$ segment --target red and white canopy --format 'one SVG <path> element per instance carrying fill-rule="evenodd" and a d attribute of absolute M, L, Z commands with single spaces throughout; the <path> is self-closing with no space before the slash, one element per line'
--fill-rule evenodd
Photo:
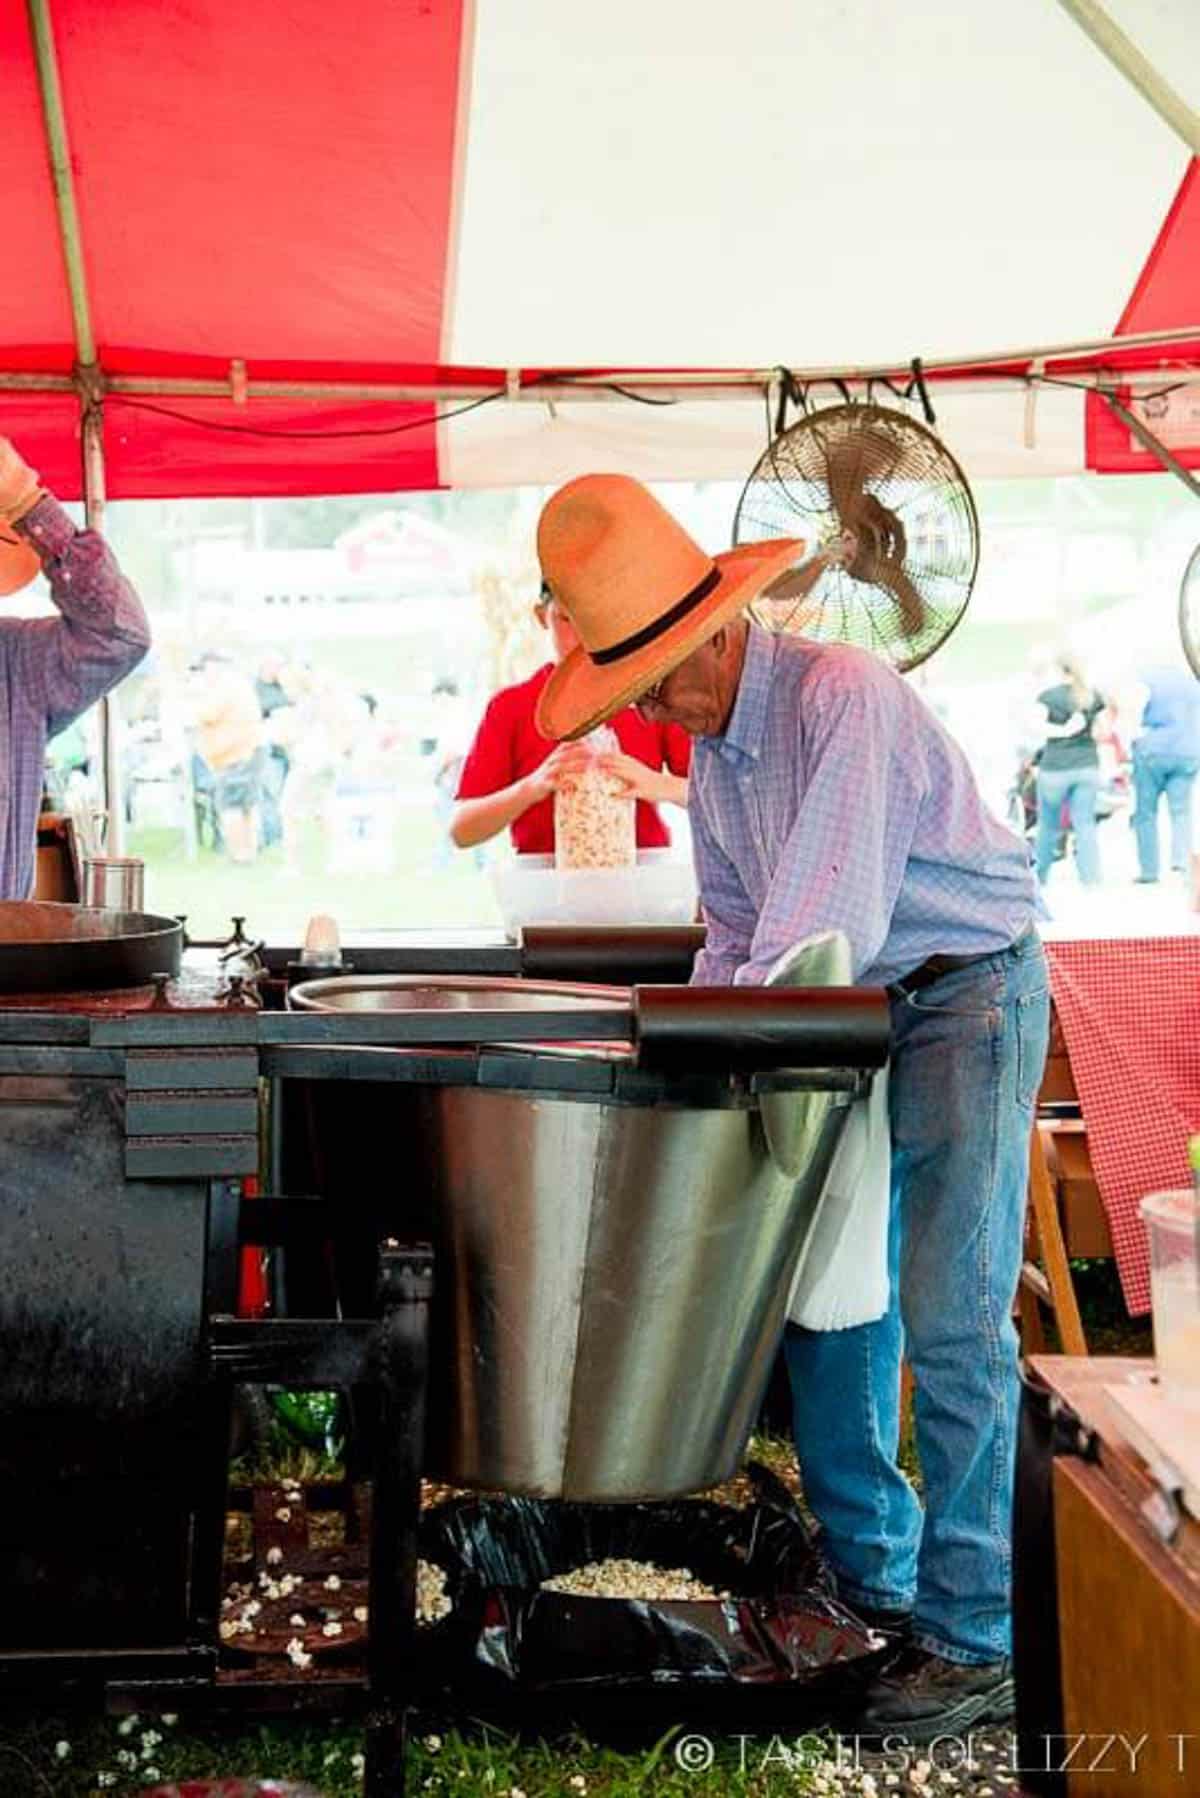
<path fill-rule="evenodd" d="M 1136 369 L 1161 436 L 1200 464 L 1200 387 L 1187 387 L 1189 363 L 1200 363 L 1200 181 L 1186 140 L 1200 96 L 1200 41 L 1192 0 L 1107 0 L 1107 11 L 1173 88 L 1184 123 L 1174 128 L 1052 0 L 937 0 L 895 9 L 866 0 L 610 0 L 600 9 L 539 0 L 364 0 L 344 9 L 321 0 L 30 0 L 0 13 L 0 243 L 0 423 L 64 494 L 79 491 L 79 401 L 69 379 L 82 354 L 99 368 L 110 496 L 323 492 L 546 482 L 597 466 L 663 479 L 739 476 L 764 444 L 763 371 L 927 367 L 940 429 L 972 475 L 1158 466 L 1103 405 L 1076 386 L 1106 369 Z M 35 44 L 51 32 L 77 208 L 79 267 L 72 313 Z M 1167 335 L 1118 354 L 1105 342 L 1117 333 Z M 1071 384 L 996 388 L 998 374 Z M 1101 346 L 1039 359 L 1038 347 Z"/>

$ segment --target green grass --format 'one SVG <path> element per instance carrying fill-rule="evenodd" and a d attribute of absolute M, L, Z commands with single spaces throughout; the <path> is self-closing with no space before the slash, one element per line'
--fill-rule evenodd
<path fill-rule="evenodd" d="M 408 1791 L 510 1798 L 574 1798 L 718 1798 L 732 1791 L 754 1798 L 813 1792 L 815 1772 L 827 1751 L 820 1737 L 733 1738 L 711 1742 L 712 1765 L 706 1765 L 709 1738 L 675 1727 L 642 1747 L 618 1749 L 592 1743 L 577 1735 L 524 1740 L 483 1725 L 445 1729 L 434 1719 L 420 1720 L 410 1744 L 407 1765 Z M 360 1798 L 362 1730 L 349 1724 L 270 1724 L 234 1735 L 215 1727 L 190 1727 L 153 1716 L 130 1719 L 86 1720 L 59 1715 L 9 1729 L 0 1721 L 0 1790 L 9 1798 L 122 1798 L 158 1781 L 254 1777 L 308 1782 L 327 1798 Z"/>
<path fill-rule="evenodd" d="M 315 824 L 302 842 L 298 874 L 287 872 L 281 848 L 273 846 L 249 865 L 237 865 L 205 846 L 193 861 L 186 860 L 181 833 L 164 827 L 129 832 L 124 852 L 141 857 L 146 863 L 145 896 L 147 909 L 168 916 L 184 913 L 193 938 L 226 938 L 233 914 L 245 916 L 247 932 L 272 942 L 300 942 L 307 919 L 318 911 L 333 915 L 342 928 L 451 927 L 500 924 L 489 875 L 466 853 L 451 849 L 441 862 L 442 834 L 437 819 L 414 808 L 402 813 L 394 846 L 395 864 L 392 873 L 331 871 Z"/>

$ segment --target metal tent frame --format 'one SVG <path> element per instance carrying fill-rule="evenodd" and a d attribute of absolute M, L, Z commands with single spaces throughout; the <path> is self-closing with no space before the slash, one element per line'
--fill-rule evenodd
<path fill-rule="evenodd" d="M 85 517 L 89 527 L 103 532 L 106 498 L 103 422 L 105 396 L 231 399 L 241 407 L 257 401 L 292 400 L 463 404 L 487 400 L 552 407 L 556 402 L 611 401 L 614 391 L 631 399 L 713 401 L 764 397 L 774 414 L 782 393 L 834 382 L 847 391 L 908 383 L 912 377 L 974 393 L 1022 385 L 1028 394 L 1026 433 L 1032 435 L 1034 397 L 1039 386 L 1065 380 L 1094 390 L 1162 466 L 1200 496 L 1200 482 L 1122 402 L 1117 380 L 1140 368 L 1193 374 L 1200 323 L 1171 330 L 924 360 L 907 368 L 894 365 L 686 370 L 613 368 L 549 372 L 514 368 L 465 374 L 461 379 L 412 383 L 253 380 L 242 361 L 231 361 L 226 380 L 107 373 L 101 365 L 92 323 L 86 253 L 77 201 L 50 0 L 26 0 L 77 360 L 71 373 L 0 370 L 0 392 L 73 393 L 80 406 Z M 1064 10 L 1195 155 L 1200 157 L 1200 119 L 1094 0 L 1059 0 Z M 123 827 L 114 702 L 101 700 L 102 764 L 110 849 L 119 854 Z"/>

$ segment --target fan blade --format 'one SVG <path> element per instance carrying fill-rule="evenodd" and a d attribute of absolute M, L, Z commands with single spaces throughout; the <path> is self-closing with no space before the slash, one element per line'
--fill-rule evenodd
<path fill-rule="evenodd" d="M 885 588 L 893 598 L 899 611 L 903 636 L 910 641 L 920 635 L 925 623 L 926 612 L 923 600 L 901 566 L 886 560 L 876 568 L 873 575 L 874 584 Z"/>
<path fill-rule="evenodd" d="M 854 522 L 863 498 L 865 487 L 863 444 L 861 437 L 838 442 L 829 449 L 826 456 L 826 472 L 832 506 L 845 528 L 854 529 Z"/>
<path fill-rule="evenodd" d="M 817 552 L 798 566 L 788 568 L 763 589 L 761 597 L 765 600 L 783 602 L 800 599 L 807 595 L 816 583 L 827 564 Z"/>

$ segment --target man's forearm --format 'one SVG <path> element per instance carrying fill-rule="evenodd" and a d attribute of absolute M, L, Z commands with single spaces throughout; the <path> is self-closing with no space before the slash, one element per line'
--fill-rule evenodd
<path fill-rule="evenodd" d="M 143 605 L 102 537 L 92 531 L 79 531 L 54 497 L 43 494 L 13 527 L 34 546 L 62 619 L 22 621 L 22 673 L 43 690 L 44 708 L 53 732 L 91 705 L 136 666 L 150 646 L 150 629 Z"/>
<path fill-rule="evenodd" d="M 78 530 L 55 497 L 44 493 L 14 527 L 32 543 L 42 562 L 55 605 L 69 622 L 100 630 L 145 651 L 150 641 L 149 625 L 139 597 L 120 568 L 110 548 L 96 532 Z"/>

